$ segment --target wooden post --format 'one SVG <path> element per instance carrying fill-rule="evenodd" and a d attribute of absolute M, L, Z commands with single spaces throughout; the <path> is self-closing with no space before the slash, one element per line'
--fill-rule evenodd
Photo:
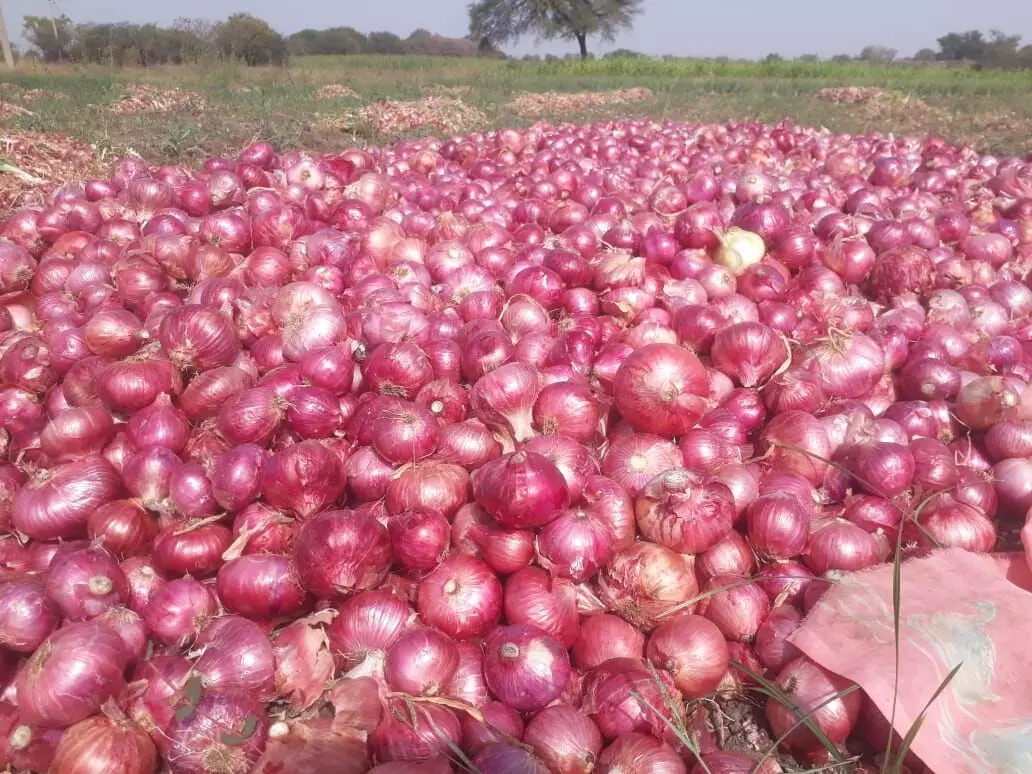
<path fill-rule="evenodd" d="M 14 68 L 14 61 L 10 42 L 5 22 L 3 17 L 2 8 L 0 8 L 0 44 L 5 62 L 8 68 Z"/>

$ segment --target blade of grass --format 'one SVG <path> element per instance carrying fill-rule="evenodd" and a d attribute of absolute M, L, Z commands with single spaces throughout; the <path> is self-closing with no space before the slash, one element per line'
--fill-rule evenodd
<path fill-rule="evenodd" d="M 897 535 L 893 564 L 893 583 L 892 592 L 894 647 L 894 662 L 893 691 L 890 718 L 890 730 L 886 747 L 886 760 L 889 760 L 892 742 L 892 729 L 894 728 L 898 701 L 901 645 L 901 605 L 902 583 L 901 567 L 902 563 L 902 529 Z"/>
<path fill-rule="evenodd" d="M 889 758 L 886 759 L 887 770 L 883 769 L 884 774 L 901 774 L 905 759 L 921 728 L 931 706 L 945 690 L 962 667 L 964 662 L 960 662 L 949 672 L 926 703 L 918 716 L 908 730 L 901 742 L 896 759 L 889 765 Z M 890 752 L 892 733 L 890 728 Z"/>
<path fill-rule="evenodd" d="M 706 599 L 728 590 L 756 583 L 761 579 L 755 577 L 750 577 L 703 592 L 685 601 L 663 611 L 655 617 L 660 620 L 675 614 Z M 768 576 L 763 576 L 763 580 L 784 580 L 797 581 L 801 579 L 797 576 Z M 831 583 L 838 582 L 834 579 L 827 578 L 821 579 Z"/>
<path fill-rule="evenodd" d="M 795 713 L 802 714 L 802 709 L 786 694 L 780 688 L 749 668 L 737 661 L 731 659 L 730 666 L 744 673 L 762 687 L 768 695 L 781 703 Z M 838 748 L 809 716 L 804 714 L 802 721 L 829 753 L 836 763 L 842 763 L 844 759 Z"/>

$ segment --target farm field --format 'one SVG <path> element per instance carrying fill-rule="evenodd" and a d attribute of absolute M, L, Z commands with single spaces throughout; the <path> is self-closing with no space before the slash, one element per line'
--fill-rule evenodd
<path fill-rule="evenodd" d="M 218 64 L 133 70 L 30 64 L 0 76 L 0 124 L 5 132 L 55 133 L 86 141 L 105 157 L 132 151 L 155 163 L 187 163 L 215 154 L 233 151 L 255 137 L 280 146 L 329 151 L 352 143 L 374 144 L 414 134 L 527 125 L 537 120 L 583 122 L 627 116 L 689 122 L 740 120 L 778 121 L 785 118 L 842 132 L 877 131 L 942 135 L 997 155 L 1024 151 L 1032 130 L 1032 102 L 1027 97 L 1032 80 L 1026 72 L 872 66 L 843 63 L 600 60 L 584 62 L 531 63 L 447 58 L 354 56 L 301 58 L 287 68 L 248 68 Z M 409 101 L 435 97 L 429 108 L 440 119 L 407 121 L 403 108 L 384 117 L 355 116 L 361 107 L 383 99 Z M 623 101 L 516 98 L 525 93 L 595 93 L 647 88 Z"/>

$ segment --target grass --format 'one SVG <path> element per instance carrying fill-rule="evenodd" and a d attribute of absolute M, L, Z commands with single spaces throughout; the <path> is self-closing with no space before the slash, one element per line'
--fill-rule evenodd
<path fill-rule="evenodd" d="M 936 134 L 997 154 L 1020 153 L 1032 131 L 1032 101 L 1027 100 L 1027 73 L 940 68 L 879 67 L 853 63 L 751 62 L 700 60 L 620 59 L 554 63 L 512 63 L 498 60 L 357 56 L 305 58 L 286 68 L 247 68 L 213 62 L 205 66 L 175 66 L 123 71 L 94 66 L 51 66 L 29 63 L 0 79 L 21 89 L 41 89 L 45 95 L 23 105 L 33 113 L 4 120 L 6 130 L 54 132 L 80 138 L 111 152 L 133 151 L 156 163 L 192 163 L 208 155 L 231 153 L 253 139 L 266 139 L 281 147 L 299 147 L 314 151 L 335 150 L 356 142 L 374 144 L 396 139 L 377 131 L 341 131 L 331 119 L 358 104 L 353 100 L 318 100 L 314 94 L 321 85 L 340 82 L 358 92 L 366 104 L 382 98 L 417 100 L 433 89 L 466 87 L 461 99 L 486 113 L 488 127 L 525 126 L 538 119 L 514 114 L 507 104 L 520 92 L 573 92 L 648 87 L 654 95 L 645 102 L 542 115 L 545 120 L 578 122 L 626 117 L 685 122 L 766 121 L 789 120 L 842 132 L 871 131 Z M 107 109 L 132 82 L 197 91 L 208 103 L 205 111 L 175 110 L 167 113 L 122 115 Z M 852 85 L 877 86 L 898 96 L 880 105 L 836 105 L 816 98 L 822 88 Z M 0 92 L 0 100 L 18 104 L 15 89 Z"/>

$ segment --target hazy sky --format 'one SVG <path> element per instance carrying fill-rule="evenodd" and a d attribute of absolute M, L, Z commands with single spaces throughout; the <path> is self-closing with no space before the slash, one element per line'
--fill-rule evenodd
<path fill-rule="evenodd" d="M 600 52 L 620 47 L 656 54 L 758 58 L 775 51 L 788 57 L 811 53 L 827 57 L 841 53 L 855 54 L 867 43 L 888 46 L 908 55 L 923 47 L 936 48 L 935 39 L 948 32 L 998 27 L 1032 44 L 1032 0 L 781 0 L 645 0 L 645 11 L 632 30 L 625 32 L 612 44 L 590 43 L 592 50 Z M 76 21 L 114 22 L 119 21 L 167 23 L 180 16 L 220 19 L 240 9 L 265 19 L 280 31 L 288 34 L 307 27 L 352 26 L 363 31 L 388 30 L 403 36 L 420 27 L 442 34 L 459 37 L 467 31 L 467 0 L 217 0 L 174 0 L 170 2 L 127 0 L 4 0 L 2 6 L 12 37 L 20 37 L 21 18 L 28 14 L 65 13 Z M 528 38 L 505 48 L 509 53 L 565 53 L 575 49 L 568 43 L 540 43 Z"/>

